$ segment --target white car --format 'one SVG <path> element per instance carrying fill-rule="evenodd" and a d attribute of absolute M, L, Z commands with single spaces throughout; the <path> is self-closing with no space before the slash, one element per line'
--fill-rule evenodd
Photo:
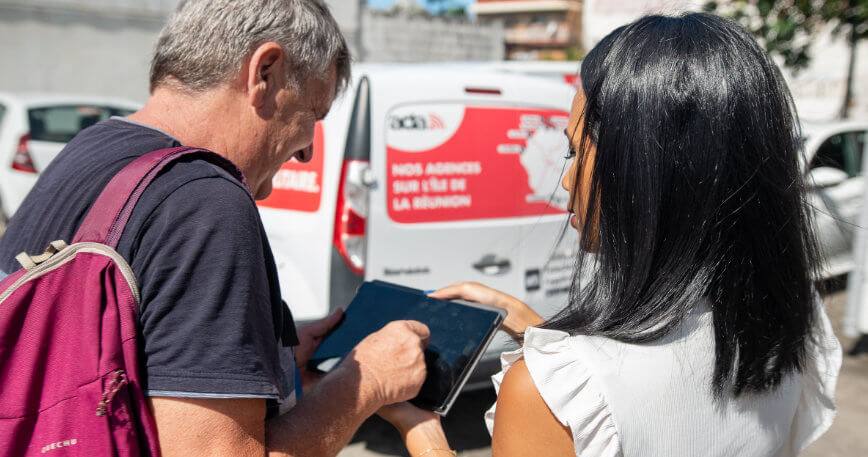
<path fill-rule="evenodd" d="M 809 203 L 814 207 L 813 212 L 822 255 L 825 261 L 821 275 L 825 279 L 850 272 L 854 266 L 853 251 L 854 234 L 858 227 L 862 205 L 864 180 L 863 173 L 863 162 L 868 136 L 868 121 L 841 121 L 824 123 L 803 122 L 803 140 Z"/>
<path fill-rule="evenodd" d="M 559 187 L 568 148 L 564 133 L 575 88 L 566 83 L 468 66 L 418 65 L 359 65 L 354 68 L 354 78 L 347 92 L 335 103 L 329 115 L 316 128 L 313 160 L 305 164 L 289 161 L 275 177 L 272 196 L 260 203 L 260 211 L 277 263 L 283 295 L 299 322 L 320 318 L 335 307 L 348 305 L 362 281 L 379 279 L 428 291 L 463 279 L 483 282 L 527 301 L 544 315 L 550 315 L 566 304 L 577 243 L 575 233 L 567 228 L 566 206 L 569 195 Z M 485 379 L 498 368 L 497 356 L 509 339 L 501 335 L 477 371 L 477 379 Z"/>
<path fill-rule="evenodd" d="M 14 94 L 0 92 L 0 236 L 5 228 L 6 222 L 18 207 L 37 180 L 39 172 L 47 166 L 71 138 L 81 130 L 111 116 L 125 116 L 138 109 L 139 105 L 133 102 L 119 99 L 99 97 L 46 94 Z"/>

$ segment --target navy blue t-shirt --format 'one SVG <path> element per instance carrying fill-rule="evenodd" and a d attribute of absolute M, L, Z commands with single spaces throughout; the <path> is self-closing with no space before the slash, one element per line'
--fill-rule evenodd
<path fill-rule="evenodd" d="M 153 396 L 224 398 L 246 397 L 282 400 L 293 396 L 294 366 L 289 346 L 297 343 L 292 317 L 281 299 L 275 263 L 255 204 L 245 186 L 221 168 L 200 159 L 177 162 L 155 179 L 141 197 L 120 240 L 118 250 L 135 271 L 142 297 L 139 319 L 146 392 Z M 73 139 L 43 173 L 10 222 L 5 236 L 0 241 L 0 270 L 10 273 L 20 268 L 13 258 L 20 252 L 41 253 L 52 240 L 70 241 L 103 187 L 123 167 L 146 152 L 180 145 L 177 141 L 163 132 L 121 119 L 109 119 L 85 130 Z"/>

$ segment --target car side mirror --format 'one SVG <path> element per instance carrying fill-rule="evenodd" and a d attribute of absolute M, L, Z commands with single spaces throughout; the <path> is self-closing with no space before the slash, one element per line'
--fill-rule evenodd
<path fill-rule="evenodd" d="M 840 184 L 849 178 L 847 173 L 837 168 L 821 166 L 810 170 L 807 176 L 807 184 L 809 188 L 816 189 L 822 189 L 832 187 Z"/>

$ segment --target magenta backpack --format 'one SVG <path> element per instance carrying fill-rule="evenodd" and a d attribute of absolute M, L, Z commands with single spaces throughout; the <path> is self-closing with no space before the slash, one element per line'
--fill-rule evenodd
<path fill-rule="evenodd" d="M 241 180 L 241 175 L 228 161 L 210 152 L 188 148 L 172 148 L 147 153 L 124 168 L 112 179 L 92 206 L 71 245 L 58 241 L 53 242 L 45 254 L 35 257 L 21 253 L 17 258 L 24 268 L 0 282 L 0 456 L 159 456 L 156 426 L 143 394 L 136 337 L 139 291 L 136 279 L 128 264 L 115 250 L 124 228 L 144 190 L 165 166 L 183 156 L 195 155 L 221 166 Z"/>

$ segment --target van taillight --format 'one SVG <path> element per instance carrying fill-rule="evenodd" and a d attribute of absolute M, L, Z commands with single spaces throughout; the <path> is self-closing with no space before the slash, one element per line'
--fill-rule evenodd
<path fill-rule="evenodd" d="M 29 144 L 30 136 L 29 133 L 22 136 L 19 141 L 11 166 L 15 170 L 28 173 L 37 173 L 35 166 L 29 151 Z"/>
<path fill-rule="evenodd" d="M 581 82 L 581 78 L 579 74 L 577 73 L 571 73 L 569 74 L 565 74 L 564 77 L 564 82 L 573 86 L 577 89 L 579 87 Z"/>
<path fill-rule="evenodd" d="M 368 161 L 360 160 L 348 160 L 343 163 L 338 192 L 333 241 L 335 247 L 348 267 L 357 275 L 364 275 L 367 245 L 366 240 L 366 225 L 368 213 L 368 194 L 367 175 L 370 171 Z"/>

